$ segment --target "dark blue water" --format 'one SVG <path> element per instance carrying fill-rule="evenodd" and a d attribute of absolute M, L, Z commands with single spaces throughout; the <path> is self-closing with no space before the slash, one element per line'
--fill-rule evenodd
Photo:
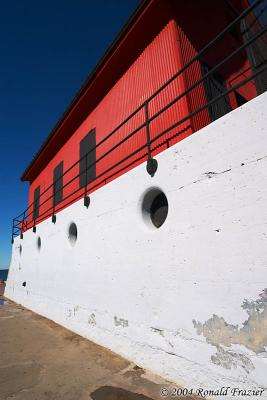
<path fill-rule="evenodd" d="M 2 270 L 0 268 L 0 280 L 2 280 L 6 281 L 8 273 L 8 269 Z"/>

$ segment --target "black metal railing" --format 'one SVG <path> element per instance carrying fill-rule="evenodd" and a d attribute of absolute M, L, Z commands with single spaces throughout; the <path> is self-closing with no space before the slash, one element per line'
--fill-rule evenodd
<path fill-rule="evenodd" d="M 255 79 L 260 76 L 267 77 L 267 59 L 263 58 L 260 66 L 251 65 L 244 77 L 235 85 L 225 90 L 210 100 L 206 101 L 197 108 L 165 128 L 155 135 L 151 135 L 151 124 L 165 112 L 190 93 L 201 85 L 239 54 L 255 46 L 255 43 L 261 40 L 261 49 L 266 39 L 267 26 L 261 26 L 248 35 L 246 29 L 240 32 L 241 44 L 214 66 L 198 80 L 149 117 L 149 107 L 154 99 L 182 74 L 188 70 L 194 63 L 203 61 L 205 55 L 236 26 L 241 25 L 247 29 L 245 24 L 240 24 L 265 0 L 257 0 L 238 16 L 234 20 L 187 63 L 148 98 L 111 132 L 94 146 L 91 150 L 73 164 L 55 181 L 40 194 L 39 203 L 39 210 L 43 210 L 37 217 L 34 208 L 34 201 L 17 217 L 13 219 L 12 232 L 12 243 L 19 234 L 23 239 L 23 232 L 32 227 L 36 231 L 36 224 L 52 215 L 52 222 L 56 223 L 56 213 L 77 199 L 84 197 L 84 204 L 87 208 L 90 202 L 89 193 L 132 166 L 143 161 L 147 160 L 147 172 L 152 176 L 157 172 L 157 161 L 152 156 L 155 149 L 170 140 L 169 138 L 159 144 L 159 140 L 178 127 L 182 127 L 181 131 L 175 133 L 176 137 L 189 127 L 183 128 L 184 124 L 200 113 L 205 112 L 212 106 L 233 93 L 250 82 L 255 85 Z M 142 143 L 138 148 L 122 157 L 97 175 L 93 181 L 88 184 L 87 179 L 88 170 L 94 167 L 132 138 L 144 130 Z M 92 163 L 88 165 L 88 155 L 102 146 L 130 121 L 142 111 L 144 121 L 101 155 Z M 55 190 L 56 182 L 74 172 L 80 163 L 85 158 L 85 168 L 72 176 L 64 183 L 60 189 Z M 69 193 L 65 195 L 60 203 L 55 206 L 54 197 L 61 190 L 63 194 L 68 189 Z M 79 181 L 81 175 L 85 175 L 85 187 L 80 187 Z M 71 189 L 71 185 L 78 179 L 78 188 Z M 261 85 L 260 93 L 267 89 L 267 82 L 263 82 L 264 90 Z"/>

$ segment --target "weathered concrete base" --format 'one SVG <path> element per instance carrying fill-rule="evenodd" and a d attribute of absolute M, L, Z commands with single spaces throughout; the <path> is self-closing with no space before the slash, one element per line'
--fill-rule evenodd
<path fill-rule="evenodd" d="M 157 156 L 158 169 L 153 179 L 147 174 L 145 165 L 141 165 L 93 193 L 88 210 L 80 200 L 58 214 L 56 225 L 50 219 L 37 226 L 37 232 L 27 231 L 23 239 L 15 238 L 6 295 L 11 299 L 87 338 L 110 349 L 134 362 L 186 387 L 214 389 L 224 386 L 252 389 L 267 388 L 266 318 L 267 232 L 267 92 L 206 127 Z M 168 218 L 160 229 L 152 228 L 142 210 L 142 200 L 147 191 L 156 187 L 166 194 L 169 205 Z M 78 240 L 73 247 L 68 238 L 68 228 L 71 222 L 76 222 L 78 230 Z M 39 236 L 42 244 L 39 252 L 37 245 Z"/>
<path fill-rule="evenodd" d="M 160 392 L 162 387 L 171 387 L 170 383 L 154 375 L 150 374 L 138 366 L 91 342 L 63 328 L 58 325 L 11 302 L 7 301 L 4 305 L 0 305 L 0 400 L 7 400 L 121 400 L 161 400 Z"/>

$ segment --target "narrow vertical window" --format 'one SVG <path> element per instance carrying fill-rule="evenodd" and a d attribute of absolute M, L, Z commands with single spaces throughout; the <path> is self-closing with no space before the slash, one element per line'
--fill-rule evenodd
<path fill-rule="evenodd" d="M 96 148 L 95 150 L 96 142 L 96 133 L 94 128 L 84 138 L 80 143 L 80 187 L 84 187 L 93 181 L 96 177 Z"/>
<path fill-rule="evenodd" d="M 34 194 L 33 211 L 33 220 L 36 220 L 39 216 L 40 200 L 40 186 L 39 186 L 34 190 Z"/>
<path fill-rule="evenodd" d="M 208 103 L 218 96 L 226 92 L 226 87 L 225 82 L 223 76 L 217 72 L 213 72 L 209 77 L 204 80 L 204 86 Z M 232 110 L 229 100 L 228 96 L 226 96 L 221 98 L 217 101 L 209 106 L 208 107 L 209 112 L 211 121 L 214 121 Z M 211 68 L 206 64 L 202 63 L 201 67 L 203 76 L 209 72 Z"/>
<path fill-rule="evenodd" d="M 54 169 L 53 176 L 53 202 L 54 206 L 55 206 L 61 202 L 63 198 L 63 161 Z"/>

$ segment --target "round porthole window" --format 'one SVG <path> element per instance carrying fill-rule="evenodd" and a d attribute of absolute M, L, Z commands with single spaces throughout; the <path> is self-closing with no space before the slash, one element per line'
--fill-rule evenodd
<path fill-rule="evenodd" d="M 78 235 L 77 229 L 77 225 L 73 222 L 69 225 L 68 232 L 68 237 L 70 242 L 72 246 L 74 246 L 77 240 L 77 233 Z"/>
<path fill-rule="evenodd" d="M 41 249 L 41 240 L 40 236 L 38 236 L 37 241 L 37 248 L 39 252 Z"/>
<path fill-rule="evenodd" d="M 160 228 L 166 220 L 168 213 L 168 201 L 166 196 L 163 191 L 157 188 L 152 188 L 146 192 L 143 198 L 142 205 L 142 212 L 143 218 L 146 223 L 152 227 L 156 228 Z"/>

